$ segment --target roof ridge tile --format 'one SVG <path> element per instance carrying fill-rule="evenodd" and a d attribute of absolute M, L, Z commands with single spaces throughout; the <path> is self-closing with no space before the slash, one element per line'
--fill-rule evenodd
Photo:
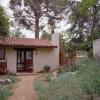
<path fill-rule="evenodd" d="M 52 42 L 46 39 L 39 39 L 25 38 L 16 38 L 6 37 L 2 39 L 0 37 L 0 41 L 4 41 L 5 42 L 0 42 L 1 45 L 8 46 L 12 46 L 16 47 L 14 46 L 18 47 L 16 46 L 27 47 L 45 47 L 52 48 L 50 47 L 54 48 L 52 47 L 58 47 L 54 45 L 51 43 Z"/>

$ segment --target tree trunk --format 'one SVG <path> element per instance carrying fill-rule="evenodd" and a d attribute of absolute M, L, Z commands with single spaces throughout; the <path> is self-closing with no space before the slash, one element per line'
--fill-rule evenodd
<path fill-rule="evenodd" d="M 41 19 L 37 16 L 39 15 L 35 16 L 35 38 L 38 39 L 39 37 L 39 19 Z"/>

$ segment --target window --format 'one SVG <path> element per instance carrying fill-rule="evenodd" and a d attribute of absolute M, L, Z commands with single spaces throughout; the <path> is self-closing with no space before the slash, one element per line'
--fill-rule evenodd
<path fill-rule="evenodd" d="M 4 48 L 0 48 L 0 60 L 6 59 L 5 58 L 5 49 Z"/>
<path fill-rule="evenodd" d="M 32 51 L 26 51 L 26 59 L 30 59 L 31 61 L 32 57 Z"/>

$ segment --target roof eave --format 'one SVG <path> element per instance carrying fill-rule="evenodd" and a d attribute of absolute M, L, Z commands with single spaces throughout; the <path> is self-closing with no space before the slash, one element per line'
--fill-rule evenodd
<path fill-rule="evenodd" d="M 29 45 L 31 46 L 21 45 L 6 45 L 0 44 L 0 47 L 8 47 L 21 48 L 57 48 L 57 46 L 33 46 Z"/>

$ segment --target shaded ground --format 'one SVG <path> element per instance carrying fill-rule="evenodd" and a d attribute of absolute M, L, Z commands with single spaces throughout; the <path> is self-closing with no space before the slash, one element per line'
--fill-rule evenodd
<path fill-rule="evenodd" d="M 35 78 L 35 75 L 26 75 L 28 76 L 24 75 L 26 76 L 18 76 L 18 77 L 20 80 L 16 85 L 14 89 L 13 90 L 13 95 L 8 98 L 8 100 L 37 100 L 36 93 L 33 88 L 33 82 Z"/>

